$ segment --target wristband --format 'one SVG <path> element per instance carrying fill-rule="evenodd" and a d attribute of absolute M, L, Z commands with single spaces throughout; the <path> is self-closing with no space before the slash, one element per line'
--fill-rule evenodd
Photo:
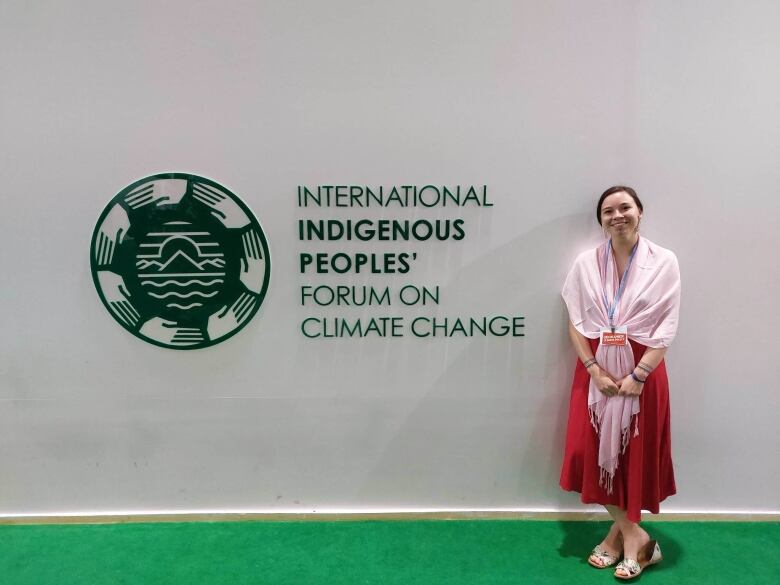
<path fill-rule="evenodd" d="M 587 369 L 591 366 L 597 364 L 597 360 L 594 358 L 592 358 L 584 362 L 583 363 L 583 364 L 586 370 Z"/>
<path fill-rule="evenodd" d="M 638 362 L 640 363 L 636 366 L 641 369 L 647 373 L 648 374 L 652 373 L 652 369 L 643 362 Z"/>
<path fill-rule="evenodd" d="M 638 383 L 642 384 L 646 381 L 637 377 L 635 373 L 631 371 L 631 375 L 632 379 Z"/>

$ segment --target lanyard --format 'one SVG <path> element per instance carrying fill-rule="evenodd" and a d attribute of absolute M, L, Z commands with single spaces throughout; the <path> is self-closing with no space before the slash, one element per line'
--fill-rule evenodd
<path fill-rule="evenodd" d="M 619 282 L 619 286 L 615 294 L 612 304 L 610 305 L 607 299 L 606 292 L 606 280 L 609 276 L 607 270 L 609 257 L 612 250 L 612 241 L 610 238 L 608 246 L 605 251 L 605 259 L 604 263 L 605 269 L 605 280 L 602 291 L 604 304 L 607 311 L 610 327 L 614 333 L 615 329 L 614 322 L 614 314 L 624 291 L 629 271 L 638 247 L 638 240 L 631 252 L 627 266 L 623 275 Z"/>

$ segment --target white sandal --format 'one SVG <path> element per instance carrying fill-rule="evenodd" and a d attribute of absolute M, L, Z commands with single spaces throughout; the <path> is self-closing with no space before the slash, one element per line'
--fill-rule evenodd
<path fill-rule="evenodd" d="M 614 575 L 617 578 L 624 580 L 629 580 L 639 576 L 646 567 L 661 562 L 663 557 L 659 546 L 655 540 L 650 540 L 644 548 L 639 552 L 637 560 L 626 558 L 617 565 Z M 619 573 L 622 569 L 626 574 Z"/>
<path fill-rule="evenodd" d="M 620 554 L 615 555 L 602 548 L 601 545 L 597 545 L 592 551 L 587 560 L 590 565 L 600 569 L 611 567 L 620 559 Z"/>

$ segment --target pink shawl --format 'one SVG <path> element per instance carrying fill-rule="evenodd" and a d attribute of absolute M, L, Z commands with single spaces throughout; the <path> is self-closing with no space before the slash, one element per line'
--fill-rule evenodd
<path fill-rule="evenodd" d="M 628 338 L 651 348 L 668 347 L 675 336 L 678 322 L 680 293 L 679 267 L 675 254 L 640 236 L 635 256 L 628 275 L 625 288 L 614 316 L 614 325 L 627 327 Z M 590 339 L 599 338 L 601 329 L 609 327 L 607 311 L 604 305 L 604 290 L 610 303 L 613 299 L 620 280 L 613 254 L 609 254 L 605 265 L 605 256 L 610 241 L 605 241 L 600 247 L 579 255 L 566 279 L 562 293 L 572 324 L 578 332 Z M 634 436 L 639 434 L 637 416 L 639 408 L 639 397 L 607 396 L 598 391 L 591 379 L 589 390 L 588 405 L 592 423 L 599 436 L 599 450 L 600 484 L 610 493 L 620 454 L 624 452 L 629 440 L 632 420 L 634 424 Z M 595 355 L 598 365 L 617 380 L 629 375 L 636 367 L 631 346 L 599 346 Z"/>

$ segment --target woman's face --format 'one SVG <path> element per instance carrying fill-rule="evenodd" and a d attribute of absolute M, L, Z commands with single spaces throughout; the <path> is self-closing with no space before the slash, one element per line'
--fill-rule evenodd
<path fill-rule="evenodd" d="M 604 199 L 601 209 L 601 220 L 602 226 L 609 236 L 617 238 L 633 235 L 637 229 L 641 217 L 641 213 L 630 195 L 621 191 L 610 195 Z"/>

